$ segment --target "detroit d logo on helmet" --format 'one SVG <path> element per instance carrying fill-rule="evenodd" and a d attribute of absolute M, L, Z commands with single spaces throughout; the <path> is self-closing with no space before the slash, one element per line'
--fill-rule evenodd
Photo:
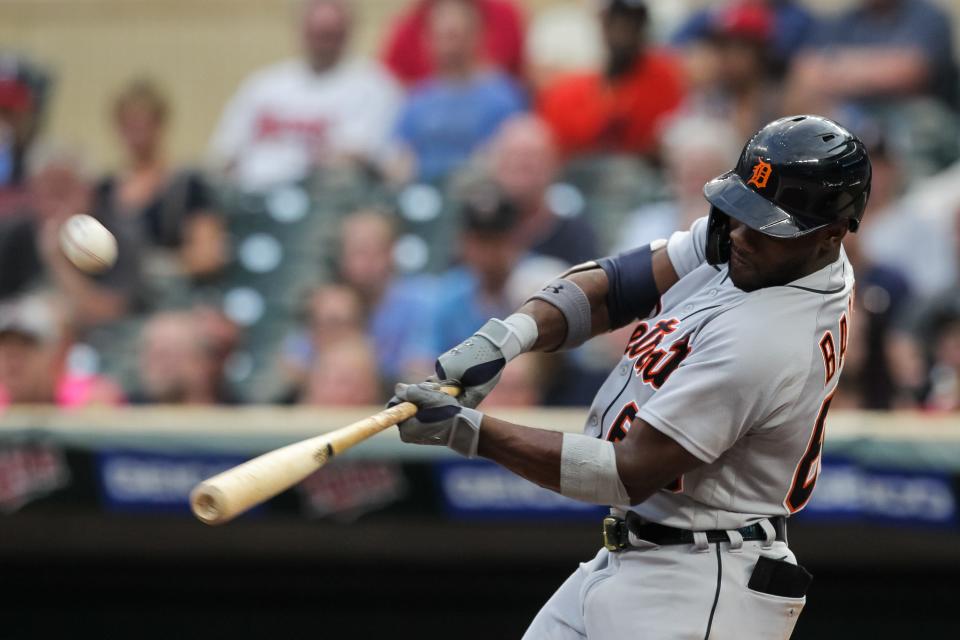
<path fill-rule="evenodd" d="M 772 174 L 772 169 L 771 164 L 763 160 L 759 160 L 754 166 L 752 176 L 747 182 L 748 185 L 754 185 L 758 188 L 761 189 L 765 188 Z"/>

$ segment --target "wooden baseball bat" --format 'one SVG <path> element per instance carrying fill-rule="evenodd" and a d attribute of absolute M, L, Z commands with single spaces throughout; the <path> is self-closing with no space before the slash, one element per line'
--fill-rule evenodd
<path fill-rule="evenodd" d="M 197 518 L 208 525 L 222 524 L 293 486 L 327 463 L 330 459 L 378 433 L 415 415 L 418 409 L 413 403 L 403 402 L 366 418 L 326 434 L 300 441 L 266 453 L 225 471 L 197 485 L 190 494 L 191 509 Z M 461 391 L 455 387 L 442 387 L 441 391 L 456 396 Z"/>

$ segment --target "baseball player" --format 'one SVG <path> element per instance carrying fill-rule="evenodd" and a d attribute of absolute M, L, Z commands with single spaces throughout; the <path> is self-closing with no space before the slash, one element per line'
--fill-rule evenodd
<path fill-rule="evenodd" d="M 846 355 L 854 276 L 841 244 L 845 234 L 858 229 L 870 192 L 871 168 L 863 143 L 839 125 L 819 116 L 796 116 L 773 121 L 748 140 L 735 169 L 705 184 L 704 193 L 711 206 L 709 216 L 664 241 L 575 267 L 540 290 L 511 317 L 489 320 L 476 334 L 437 359 L 437 378 L 456 381 L 465 390 L 458 400 L 439 392 L 434 382 L 398 386 L 396 398 L 417 403 L 420 412 L 399 426 L 404 442 L 446 445 L 467 457 L 485 456 L 533 482 L 572 498 L 612 507 L 603 524 L 603 549 L 571 575 L 534 618 L 525 638 L 788 639 L 803 607 L 810 578 L 788 547 L 785 520 L 808 502 L 819 474 L 825 420 Z M 566 434 L 511 424 L 483 414 L 474 408 L 497 382 L 505 363 L 523 351 L 573 348 L 591 337 L 636 322 L 620 362 L 601 387 L 587 417 L 584 434 Z"/>

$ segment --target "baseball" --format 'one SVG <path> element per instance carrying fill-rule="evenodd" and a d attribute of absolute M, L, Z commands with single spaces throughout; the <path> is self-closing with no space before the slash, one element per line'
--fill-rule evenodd
<path fill-rule="evenodd" d="M 61 249 L 70 262 L 80 270 L 87 273 L 99 273 L 108 269 L 115 263 L 117 256 L 117 243 L 115 237 L 98 221 L 90 215 L 78 214 L 70 217 L 61 226 L 59 237 Z"/>

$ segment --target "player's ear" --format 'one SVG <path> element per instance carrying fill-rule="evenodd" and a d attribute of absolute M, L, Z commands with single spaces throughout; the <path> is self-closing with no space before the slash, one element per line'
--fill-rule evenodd
<path fill-rule="evenodd" d="M 823 247 L 832 249 L 839 248 L 848 229 L 848 225 L 845 222 L 841 221 L 829 225 L 823 229 Z"/>

